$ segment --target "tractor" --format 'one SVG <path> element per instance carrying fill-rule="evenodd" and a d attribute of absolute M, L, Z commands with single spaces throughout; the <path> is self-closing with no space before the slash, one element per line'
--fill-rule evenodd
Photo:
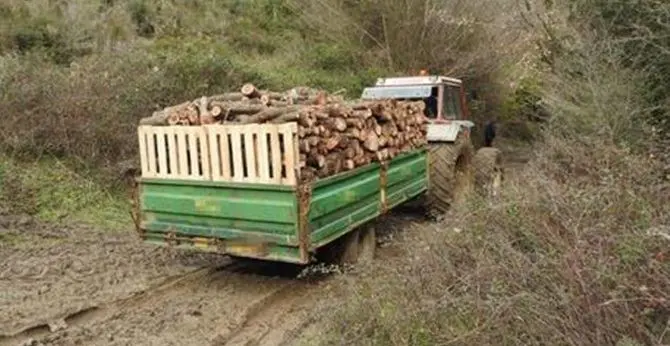
<path fill-rule="evenodd" d="M 491 147 L 483 147 L 476 151 L 471 140 L 471 132 L 475 124 L 470 120 L 463 83 L 460 79 L 436 75 L 424 75 L 409 76 L 378 79 L 373 87 L 364 88 L 361 98 L 365 100 L 394 99 L 399 100 L 422 100 L 425 104 L 425 114 L 428 120 L 427 138 L 429 142 L 429 189 L 418 201 L 434 216 L 442 215 L 452 206 L 461 202 L 468 193 L 475 191 L 490 196 L 498 195 L 503 179 L 502 154 L 499 149 Z"/>

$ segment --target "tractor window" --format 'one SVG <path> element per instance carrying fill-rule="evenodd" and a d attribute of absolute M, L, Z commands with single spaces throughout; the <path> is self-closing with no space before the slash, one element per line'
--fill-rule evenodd
<path fill-rule="evenodd" d="M 462 118 L 461 99 L 461 89 L 458 87 L 450 86 L 449 88 L 451 93 L 453 94 L 454 108 L 455 108 L 456 116 L 457 120 Z"/>
<path fill-rule="evenodd" d="M 446 119 L 459 119 L 461 114 L 460 99 L 460 89 L 457 87 L 449 86 L 445 86 L 444 93 L 443 113 Z"/>
<path fill-rule="evenodd" d="M 423 99 L 426 106 L 424 112 L 427 118 L 434 119 L 438 116 L 438 87 L 433 87 L 431 90 L 431 96 Z"/>

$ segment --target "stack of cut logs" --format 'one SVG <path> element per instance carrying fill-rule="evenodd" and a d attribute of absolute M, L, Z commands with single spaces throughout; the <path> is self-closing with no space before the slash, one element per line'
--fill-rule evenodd
<path fill-rule="evenodd" d="M 167 126 L 174 125 L 241 124 L 298 122 L 301 177 L 308 180 L 329 176 L 377 161 L 387 161 L 401 153 L 425 146 L 427 142 L 424 110 L 425 104 L 420 101 L 397 101 L 393 100 L 345 102 L 341 97 L 329 95 L 322 91 L 303 87 L 295 88 L 283 93 L 259 90 L 251 84 L 245 84 L 239 92 L 206 97 L 163 109 L 140 121 L 141 125 Z"/>

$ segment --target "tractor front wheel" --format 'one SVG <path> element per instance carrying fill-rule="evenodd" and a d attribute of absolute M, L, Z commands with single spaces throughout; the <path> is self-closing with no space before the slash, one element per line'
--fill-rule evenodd
<path fill-rule="evenodd" d="M 428 190 L 426 196 L 427 207 L 430 214 L 434 217 L 438 217 L 448 211 L 450 207 L 463 202 L 473 188 L 472 162 L 473 156 L 473 147 L 469 140 L 460 135 L 454 143 L 434 143 L 430 144 L 429 160 L 429 177 L 430 181 Z"/>

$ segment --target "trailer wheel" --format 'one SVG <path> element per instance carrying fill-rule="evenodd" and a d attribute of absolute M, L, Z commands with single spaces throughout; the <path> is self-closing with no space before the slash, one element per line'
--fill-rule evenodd
<path fill-rule="evenodd" d="M 430 180 L 429 189 L 426 195 L 426 202 L 429 213 L 436 217 L 447 212 L 451 206 L 460 203 L 473 190 L 473 173 L 472 171 L 473 147 L 469 139 L 459 134 L 455 143 L 436 143 L 430 144 L 429 161 L 429 178 Z"/>
<path fill-rule="evenodd" d="M 317 259 L 325 263 L 339 266 L 356 264 L 359 256 L 359 230 L 357 229 L 344 235 L 323 247 L 318 252 Z"/>
<path fill-rule="evenodd" d="M 337 264 L 342 265 L 351 265 L 356 264 L 359 258 L 359 229 L 350 232 L 341 238 L 342 244 L 340 257 Z"/>
<path fill-rule="evenodd" d="M 367 226 L 359 230 L 359 239 L 358 243 L 359 257 L 358 262 L 365 264 L 371 263 L 374 259 L 376 247 L 376 229 L 372 226 Z"/>
<path fill-rule="evenodd" d="M 487 197 L 495 197 L 499 194 L 504 177 L 503 170 L 502 153 L 499 149 L 490 147 L 485 147 L 478 150 L 473 160 L 473 164 L 475 171 L 475 183 L 478 193 Z"/>

